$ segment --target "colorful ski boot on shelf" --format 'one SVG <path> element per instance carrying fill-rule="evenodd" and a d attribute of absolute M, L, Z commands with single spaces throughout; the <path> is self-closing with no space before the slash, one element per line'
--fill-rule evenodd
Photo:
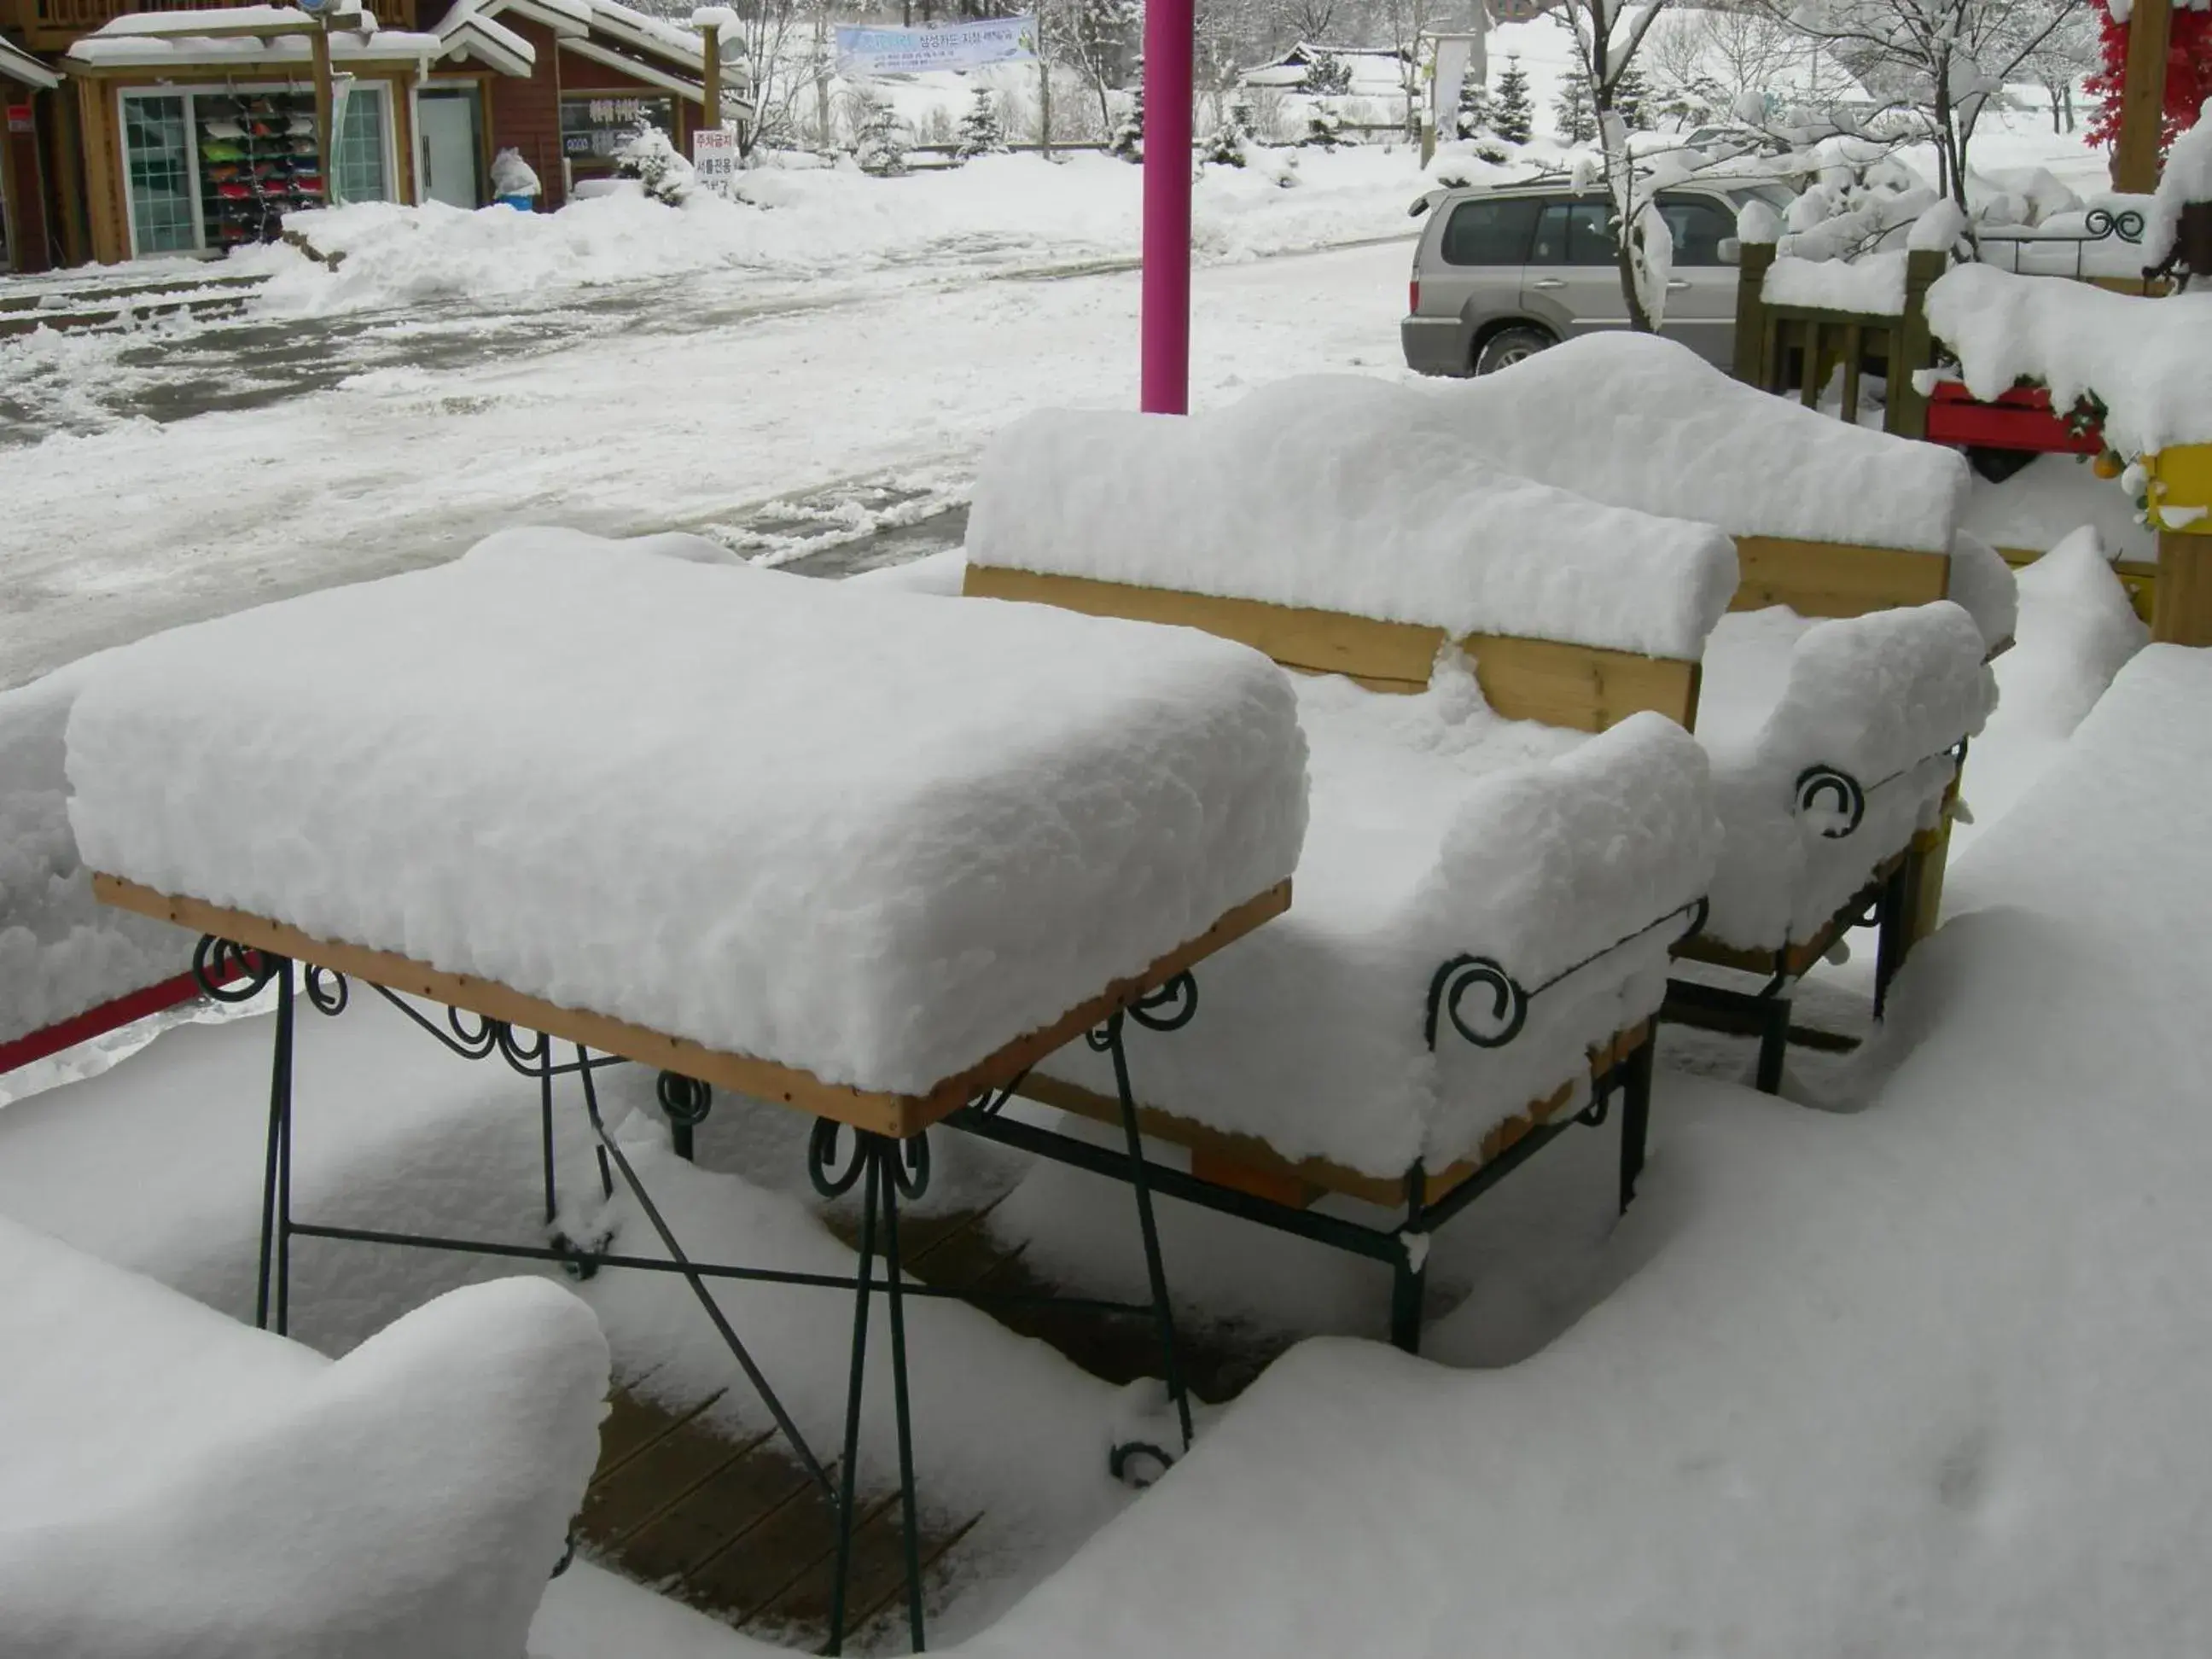
<path fill-rule="evenodd" d="M 219 198 L 226 201 L 243 201 L 252 199 L 255 192 L 251 185 L 242 182 L 226 182 L 216 185 L 216 192 Z"/>
<path fill-rule="evenodd" d="M 205 119 L 202 123 L 203 131 L 209 137 L 222 139 L 235 140 L 245 137 L 244 128 L 236 119 L 226 117 Z"/>
<path fill-rule="evenodd" d="M 240 145 L 234 143 L 218 139 L 204 143 L 201 149 L 202 161 L 212 162 L 236 162 L 245 160 L 245 152 Z"/>

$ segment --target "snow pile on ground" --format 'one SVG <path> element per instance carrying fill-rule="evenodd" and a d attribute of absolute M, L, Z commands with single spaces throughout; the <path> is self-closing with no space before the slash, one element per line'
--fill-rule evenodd
<path fill-rule="evenodd" d="M 790 276 L 830 276 L 951 257 L 1010 268 L 1134 256 L 1139 241 L 1141 169 L 1095 153 L 1048 164 L 1034 155 L 984 155 L 962 167 L 880 179 L 851 168 L 757 169 L 738 176 L 739 202 L 698 191 L 676 208 L 628 191 L 570 203 L 554 214 L 369 203 L 289 215 L 286 224 L 325 256 L 343 256 L 335 271 L 283 243 L 234 254 L 231 261 L 272 273 L 255 306 L 285 313 L 416 304 L 448 296 L 490 297 L 735 268 Z M 1200 258 L 1224 262 L 1409 232 L 1404 207 L 1419 177 L 1412 155 L 1364 148 L 1300 155 L 1298 189 L 1281 189 L 1259 168 L 1207 167 L 1194 190 L 1194 245 Z"/>
<path fill-rule="evenodd" d="M 2106 407 L 2101 426 L 2107 446 L 2130 456 L 2181 444 L 2212 442 L 2212 293 L 2196 290 L 2155 299 L 2113 293 L 2088 284 L 2020 276 L 1975 264 L 1950 270 L 1930 288 L 1928 313 L 1934 335 L 1956 356 L 1967 389 L 1978 398 L 1993 399 L 2023 379 L 2047 386 L 2055 407 L 2065 411 L 2083 396 L 2095 396 Z"/>
<path fill-rule="evenodd" d="M 1694 659 L 1737 584 L 1734 547 L 1712 528 L 1601 505 L 1493 465 L 1444 420 L 1434 395 L 1358 376 L 1298 378 L 1263 387 L 1222 411 L 1182 418 L 1103 411 L 1042 410 L 1012 423 L 987 453 L 974 495 L 967 545 L 971 562 L 1245 599 L 1438 627 L 1453 637 L 1484 631 Z"/>
<path fill-rule="evenodd" d="M 2067 741 L 2117 673 L 2148 641 L 2148 632 L 2106 560 L 2094 530 L 2084 527 L 2018 573 L 2021 614 L 2018 644 L 1993 664 L 2001 699 L 1971 757 L 1963 788 L 1977 823 L 1991 823 L 2007 813 L 2063 753 Z M 1954 857 L 1980 830 L 1963 822 L 1954 830 Z"/>
<path fill-rule="evenodd" d="M 1902 315 L 1905 301 L 1905 252 L 1876 252 L 1857 261 L 1779 257 L 1772 263 L 1762 281 L 1761 296 L 1770 304 L 1885 315 Z"/>
<path fill-rule="evenodd" d="M 1613 1294 L 1540 1355 L 1504 1372 L 1452 1374 L 1370 1344 L 1310 1343 L 1273 1367 L 1171 1475 L 967 1654 L 1423 1653 L 1480 1638 L 1498 1652 L 1937 1653 L 1980 1659 L 2039 1653 L 2164 1654 L 2190 1650 L 2212 1610 L 2199 1560 L 2212 1455 L 2199 1419 L 2212 1343 L 2191 1310 L 2212 1266 L 2200 1197 L 2212 1175 L 2199 1040 L 2212 850 L 2197 832 L 2212 769 L 2212 665 L 2203 653 L 2159 647 L 2127 668 L 2057 767 L 1967 859 L 1978 904 L 1915 951 L 1867 1079 L 1880 1089 L 1856 1115 L 1796 1111 L 1722 1085 L 1668 1076 L 1653 1110 L 1653 1162 L 1613 1246 Z"/>
<path fill-rule="evenodd" d="M 1200 965 L 1200 1017 L 1142 1054 L 1138 1087 L 1145 1103 L 1217 1129 L 1256 1136 L 1288 1158 L 1319 1157 L 1387 1180 L 1425 1158 L 1433 1170 L 1474 1155 L 1489 1130 L 1571 1081 L 1587 1085 L 1589 1050 L 1655 1012 L 1664 995 L 1668 950 L 1708 884 L 1718 842 L 1701 753 L 1682 729 L 1657 714 L 1640 714 L 1597 736 L 1500 719 L 1487 708 L 1466 660 L 1450 655 L 1422 696 L 1370 692 L 1339 677 L 1297 678 L 1300 717 L 1312 747 L 1312 819 L 1291 913 Z M 1469 953 L 1498 963 L 1530 997 L 1525 1028 L 1499 1048 L 1476 1047 L 1441 1021 L 1433 1046 L 1423 1036 L 1427 995 L 1441 966 Z M 1041 1069 L 1111 1096 L 1112 1072 L 1079 1042 L 1051 1057 Z M 1461 1005 L 1469 1024 L 1494 1036 L 1504 1026 L 1479 987 Z M 1550 986 L 1569 967 L 1603 951 L 1597 960 Z"/>
<path fill-rule="evenodd" d="M 282 919 L 317 937 L 348 940 L 863 1088 L 921 1093 L 1151 963 L 1291 872 L 1304 823 L 1304 746 L 1288 686 L 1258 653 L 1196 635 L 1012 607 L 968 606 L 639 554 L 570 532 L 513 532 L 446 567 L 304 597 L 162 635 L 108 655 L 77 700 L 68 728 L 70 816 L 85 863 L 155 888 Z"/>
<path fill-rule="evenodd" d="M 1459 440 L 1503 468 L 1613 505 L 1712 525 L 1733 536 L 1763 536 L 1949 553 L 1953 562 L 1951 598 L 1969 607 L 1990 644 L 2011 636 L 2015 610 L 2008 573 L 1990 549 L 1956 537 L 1970 474 L 1963 459 L 1946 449 L 1850 426 L 1737 382 L 1674 341 L 1619 331 L 1575 337 L 1496 374 L 1421 389 Z"/>
<path fill-rule="evenodd" d="M 0 693 L 0 1044 L 76 1015 L 109 1000 L 181 973 L 190 968 L 193 936 L 169 925 L 113 911 L 95 902 L 68 822 L 63 735 L 73 700 L 100 661 L 91 657 L 27 686 Z"/>
<path fill-rule="evenodd" d="M 0 1586 L 11 1651 L 55 1655 L 283 1656 L 316 1653 L 475 1656 L 520 1651 L 596 1459 L 609 1350 L 588 1309 L 552 1284 L 520 1279 L 459 1291 L 407 1316 L 336 1364 L 15 1224 L 0 1220 L 0 1328 L 10 1360 L 0 1388 L 11 1451 L 0 1474 Z"/>
<path fill-rule="evenodd" d="M 1982 731 L 1997 695 L 1979 630 L 1960 606 L 1947 602 L 1812 623 L 1780 606 L 1729 614 L 1715 630 L 1705 655 L 1698 716 L 1698 736 L 1711 756 L 1715 800 L 1724 836 L 1706 929 L 1717 939 L 1742 948 L 1773 948 L 1810 937 L 1863 886 L 1878 864 L 1905 848 L 1916 830 L 1934 827 L 1942 798 L 1955 773 L 1950 749 Z M 1807 792 L 1802 780 L 1813 767 L 1841 771 L 1863 789 L 1863 817 L 1852 823 L 1843 794 L 1832 787 Z"/>

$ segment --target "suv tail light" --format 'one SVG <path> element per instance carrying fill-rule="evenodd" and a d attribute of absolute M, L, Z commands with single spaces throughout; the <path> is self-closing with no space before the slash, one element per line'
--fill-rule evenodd
<path fill-rule="evenodd" d="M 1420 295 L 1420 285 L 1419 278 L 1409 281 L 1409 314 L 1418 315 L 1419 312 Z"/>

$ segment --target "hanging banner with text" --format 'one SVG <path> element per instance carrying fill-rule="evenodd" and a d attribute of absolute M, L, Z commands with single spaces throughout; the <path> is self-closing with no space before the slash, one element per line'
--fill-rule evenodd
<path fill-rule="evenodd" d="M 1019 17 L 984 21 L 927 28 L 838 27 L 836 31 L 836 66 L 839 73 L 848 77 L 939 70 L 962 70 L 1001 63 L 1034 61 L 1037 27 L 1033 18 Z"/>

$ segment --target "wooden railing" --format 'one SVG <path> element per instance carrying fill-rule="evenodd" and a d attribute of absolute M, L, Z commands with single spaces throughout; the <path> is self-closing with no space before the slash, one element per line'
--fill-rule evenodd
<path fill-rule="evenodd" d="M 1823 391 L 1841 368 L 1842 419 L 1855 425 L 1858 421 L 1863 379 L 1870 373 L 1885 381 L 1884 428 L 1900 436 L 1925 437 L 1928 400 L 1914 384 L 1914 372 L 1932 366 L 1934 352 L 1923 304 L 1927 289 L 1948 267 L 1948 256 L 1941 251 L 1916 251 L 1908 254 L 1904 307 L 1900 313 L 1856 313 L 1773 303 L 1764 296 L 1765 280 L 1777 254 L 1773 244 L 1745 243 L 1741 251 L 1735 368 L 1736 378 L 1767 392 L 1796 394 L 1807 407 L 1815 407 Z"/>
<path fill-rule="evenodd" d="M 94 32 L 116 17 L 139 13 L 224 8 L 235 4 L 255 3 L 258 0 L 0 0 L 0 30 L 19 34 L 33 52 L 63 52 L 82 36 Z M 412 28 L 416 12 L 416 0 L 371 0 L 370 6 L 384 27 Z"/>

